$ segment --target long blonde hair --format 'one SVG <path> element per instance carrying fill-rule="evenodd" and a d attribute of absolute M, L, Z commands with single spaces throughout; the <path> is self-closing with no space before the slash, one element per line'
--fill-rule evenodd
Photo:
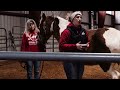
<path fill-rule="evenodd" d="M 35 26 L 35 33 L 40 32 L 40 31 L 37 26 L 35 21 L 32 19 L 28 19 L 26 23 L 25 24 L 25 29 L 24 33 L 27 35 L 28 35 L 30 31 L 29 30 L 30 26 L 30 22 L 33 22 Z"/>

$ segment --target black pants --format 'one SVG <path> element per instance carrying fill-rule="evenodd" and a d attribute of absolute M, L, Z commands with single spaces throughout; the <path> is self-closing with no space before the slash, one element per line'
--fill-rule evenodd
<path fill-rule="evenodd" d="M 82 79 L 83 74 L 84 70 L 84 64 L 79 62 L 63 62 L 64 69 L 67 77 L 67 79 Z"/>

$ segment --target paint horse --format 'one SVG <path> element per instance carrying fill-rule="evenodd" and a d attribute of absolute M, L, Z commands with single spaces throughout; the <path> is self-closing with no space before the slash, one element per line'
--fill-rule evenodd
<path fill-rule="evenodd" d="M 95 30 L 91 30 L 89 29 L 87 30 L 88 34 L 88 38 L 90 39 L 90 46 L 87 51 L 90 53 L 120 53 L 120 31 L 114 28 L 99 28 Z M 54 16 L 45 16 L 45 14 L 43 14 L 42 17 L 43 18 L 41 23 L 41 27 L 44 31 L 45 29 L 46 35 L 46 43 L 47 41 L 53 33 L 54 36 L 57 40 L 59 43 L 59 39 L 61 34 L 66 27 L 70 22 L 67 20 L 58 16 L 52 17 Z M 100 65 L 100 66 L 104 72 L 108 72 L 111 75 L 112 79 L 119 79 L 120 75 L 119 71 L 120 67 L 119 69 L 119 64 L 117 63 L 110 63 L 106 62 L 102 63 L 94 62 L 88 62 L 90 63 L 85 63 L 85 65 L 98 65 L 96 64 Z M 114 66 L 118 65 L 117 66 L 117 67 Z"/>

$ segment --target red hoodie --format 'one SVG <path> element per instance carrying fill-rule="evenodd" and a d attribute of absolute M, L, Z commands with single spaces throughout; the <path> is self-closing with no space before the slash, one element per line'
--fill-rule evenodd
<path fill-rule="evenodd" d="M 61 35 L 59 43 L 59 49 L 60 51 L 71 52 L 81 52 L 77 49 L 76 44 L 70 43 L 71 39 L 72 40 L 71 36 L 71 32 L 67 29 L 65 29 L 61 34 Z M 67 26 L 70 27 L 72 27 L 77 30 L 81 28 L 79 28 L 73 27 L 75 26 L 71 23 Z M 88 40 L 88 35 L 86 31 L 87 37 Z"/>
<path fill-rule="evenodd" d="M 40 52 L 40 50 L 41 52 L 40 47 L 39 48 L 37 43 L 38 43 L 37 37 L 37 33 L 31 32 L 33 33 L 29 33 L 28 35 L 25 33 L 23 34 L 21 47 L 21 51 L 35 52 Z"/>

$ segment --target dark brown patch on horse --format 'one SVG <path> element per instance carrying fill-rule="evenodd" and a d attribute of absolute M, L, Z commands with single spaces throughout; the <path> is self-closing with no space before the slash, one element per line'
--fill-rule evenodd
<path fill-rule="evenodd" d="M 97 28 L 99 29 L 95 31 L 93 35 L 90 36 L 92 36 L 90 42 L 90 47 L 88 48 L 88 52 L 93 53 L 111 53 L 108 47 L 106 46 L 104 37 L 103 36 L 104 32 L 108 30 L 107 28 Z M 99 64 L 100 66 L 103 70 L 105 73 L 108 69 L 109 70 L 111 63 L 103 62 L 105 63 L 99 63 L 95 62 L 97 63 L 94 62 L 94 64 Z M 92 33 L 92 32 L 91 31 L 91 33 Z M 88 34 L 89 34 L 89 33 L 88 32 Z"/>
<path fill-rule="evenodd" d="M 88 29 L 90 30 L 86 30 L 88 34 L 88 39 L 91 40 L 93 35 L 94 35 L 97 30 Z"/>
<path fill-rule="evenodd" d="M 97 53 L 110 53 L 110 51 L 108 47 L 106 46 L 104 37 L 103 36 L 104 32 L 108 30 L 107 28 L 97 28 L 99 29 L 95 31 L 90 40 L 90 48 L 88 48 L 88 52 Z M 89 34 L 89 33 L 88 32 L 88 34 Z"/>

